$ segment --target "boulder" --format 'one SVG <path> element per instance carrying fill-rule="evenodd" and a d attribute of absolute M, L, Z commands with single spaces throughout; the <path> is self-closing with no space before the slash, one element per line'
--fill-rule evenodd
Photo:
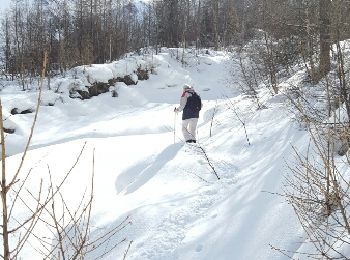
<path fill-rule="evenodd" d="M 115 78 L 111 79 L 109 79 L 108 82 L 110 86 L 113 86 L 119 81 Z"/>
<path fill-rule="evenodd" d="M 135 85 L 137 84 L 137 80 L 134 79 L 132 75 L 127 75 L 122 78 L 120 77 L 117 78 L 117 82 L 122 82 L 129 86 L 130 85 Z"/>
<path fill-rule="evenodd" d="M 18 108 L 14 108 L 12 109 L 11 109 L 10 113 L 13 115 L 19 114 L 19 112 Z"/>
<path fill-rule="evenodd" d="M 83 99 L 81 100 L 88 99 L 90 98 L 90 95 L 88 91 L 78 90 L 75 91 L 81 96 L 79 97 L 78 95 L 78 98 Z"/>
<path fill-rule="evenodd" d="M 88 87 L 87 86 L 90 97 L 94 96 L 98 96 L 100 94 L 104 93 L 109 92 L 110 84 L 108 83 L 104 83 L 98 82 L 100 83 L 95 83 L 91 86 Z"/>
<path fill-rule="evenodd" d="M 20 111 L 18 108 L 13 108 L 13 110 L 12 108 L 10 112 L 12 115 L 21 114 L 29 114 L 34 112 L 33 108 L 32 110 L 31 108 Z"/>
<path fill-rule="evenodd" d="M 70 91 L 70 97 L 73 98 L 79 98 L 83 100 L 85 99 L 89 99 L 94 96 L 98 96 L 100 94 L 104 93 L 109 92 L 110 84 L 110 83 L 97 82 L 90 86 L 85 86 L 86 90 L 72 88 Z"/>
<path fill-rule="evenodd" d="M 28 109 L 21 111 L 20 114 L 29 114 L 34 112 L 33 109 Z"/>
<path fill-rule="evenodd" d="M 112 90 L 111 94 L 112 92 L 112 97 L 118 97 L 118 94 L 116 90 Z"/>
<path fill-rule="evenodd" d="M 148 70 L 143 70 L 145 69 L 138 68 L 136 73 L 138 77 L 138 80 L 148 80 L 149 78 Z"/>
<path fill-rule="evenodd" d="M 3 129 L 5 133 L 12 134 L 15 132 L 15 129 L 10 128 L 6 128 L 4 127 Z"/>

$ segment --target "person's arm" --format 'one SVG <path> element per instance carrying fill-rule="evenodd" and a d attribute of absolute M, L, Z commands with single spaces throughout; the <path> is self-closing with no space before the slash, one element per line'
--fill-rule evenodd
<path fill-rule="evenodd" d="M 177 109 L 176 107 L 176 112 L 181 112 L 184 108 L 185 107 L 187 102 L 188 94 L 186 91 L 181 97 L 180 101 L 180 105 Z"/>

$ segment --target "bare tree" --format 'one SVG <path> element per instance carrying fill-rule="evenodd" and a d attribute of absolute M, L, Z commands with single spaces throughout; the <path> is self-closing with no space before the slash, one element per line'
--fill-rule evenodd
<path fill-rule="evenodd" d="M 320 26 L 319 25 L 320 31 L 319 33 L 320 37 L 320 45 L 319 72 L 319 77 L 321 78 L 327 75 L 330 69 L 330 56 L 331 34 L 331 12 L 332 4 L 331 0 L 320 0 L 319 12 Z"/>

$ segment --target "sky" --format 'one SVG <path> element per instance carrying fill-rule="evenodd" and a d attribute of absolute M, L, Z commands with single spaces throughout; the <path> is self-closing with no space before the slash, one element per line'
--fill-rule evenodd
<path fill-rule="evenodd" d="M 3 11 L 10 6 L 10 4 L 11 0 L 0 0 L 0 9 L 1 13 Z"/>
<path fill-rule="evenodd" d="M 134 241 L 128 251 L 127 260 L 227 260 L 236 259 L 289 260 L 271 246 L 292 252 L 297 252 L 305 236 L 292 208 L 282 197 L 274 194 L 283 194 L 283 181 L 289 165 L 295 165 L 294 148 L 299 152 L 314 151 L 309 146 L 309 136 L 296 122 L 283 92 L 272 96 L 267 88 L 258 92 L 259 102 L 265 105 L 265 109 L 258 109 L 256 102 L 242 93 L 238 82 L 242 81 L 238 57 L 225 52 L 203 51 L 198 53 L 185 50 L 185 66 L 176 58 L 182 50 L 162 48 L 162 52 L 157 55 L 133 56 L 112 63 L 78 67 L 67 72 L 65 77 L 51 78 L 51 90 L 44 89 L 34 134 L 19 180 L 26 180 L 26 174 L 31 173 L 24 187 L 37 195 L 41 178 L 45 187 L 52 181 L 54 187 L 64 178 L 67 171 L 72 171 L 62 189 L 65 206 L 78 211 L 82 203 L 82 194 L 89 193 L 90 181 L 94 172 L 94 191 L 90 239 L 98 239 L 102 230 L 110 231 L 128 217 L 132 223 L 111 237 L 109 243 L 86 255 L 85 260 L 96 259 L 103 254 L 103 260 L 122 259 L 130 241 Z M 12 82 L 1 82 L 4 86 L 1 93 L 6 128 L 15 129 L 15 133 L 6 136 L 8 177 L 13 175 L 22 159 L 22 152 L 26 144 L 34 113 L 11 115 L 10 111 L 15 107 L 20 112 L 28 109 L 36 110 L 37 83 L 33 80 L 32 90 L 21 91 L 21 87 Z M 186 144 L 181 133 L 181 114 L 174 114 L 174 107 L 178 106 L 184 83 L 191 85 L 202 98 L 203 104 L 198 123 L 197 144 Z M 109 92 L 84 100 L 69 98 L 76 89 L 86 92 L 86 87 L 95 82 L 106 82 L 110 79 L 134 74 L 138 67 L 142 69 L 154 68 L 149 79 L 130 86 L 120 83 L 110 89 L 117 91 L 119 97 L 113 97 Z M 50 215 L 43 215 L 44 222 L 37 225 L 33 234 L 51 238 L 57 231 L 49 229 Z M 31 245 L 36 243 L 33 237 L 30 245 L 23 249 L 22 258 L 28 260 L 41 259 Z M 31 213 L 19 202 L 12 212 L 20 217 Z M 304 80 L 303 72 L 292 77 L 295 84 Z M 69 217 L 58 207 L 56 213 L 57 219 Z M 342 249 L 350 255 L 350 245 Z M 125 238 L 125 242 L 114 248 L 113 246 Z M 297 254 L 294 259 L 307 259 Z M 25 205 L 30 205 L 32 201 L 25 201 Z M 214 170 L 220 179 L 215 178 Z M 31 200 L 30 196 L 22 197 Z M 245 124 L 242 128 L 242 118 Z"/>

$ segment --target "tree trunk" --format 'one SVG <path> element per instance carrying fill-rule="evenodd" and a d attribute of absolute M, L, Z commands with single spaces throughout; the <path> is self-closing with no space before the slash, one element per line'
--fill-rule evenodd
<path fill-rule="evenodd" d="M 0 195 L 1 193 L 2 209 L 2 229 L 3 249 L 3 253 L 2 255 L 4 260 L 6 260 L 10 259 L 9 241 L 8 226 L 8 215 L 7 194 L 6 172 L 6 168 L 5 160 L 6 156 L 5 151 L 5 140 L 3 122 L 1 98 L 0 100 L 0 124 L 1 146 L 1 157 L 2 165 L 1 190 Z"/>
<path fill-rule="evenodd" d="M 214 39 L 214 48 L 216 52 L 218 49 L 218 17 L 218 13 L 219 5 L 218 0 L 214 0 L 213 3 L 213 21 Z"/>
<path fill-rule="evenodd" d="M 319 15 L 320 23 L 320 27 L 319 31 L 320 35 L 320 43 L 319 66 L 319 79 L 327 75 L 330 70 L 330 46 L 331 42 L 330 29 L 331 23 L 330 16 L 331 4 L 331 0 L 320 0 Z"/>

